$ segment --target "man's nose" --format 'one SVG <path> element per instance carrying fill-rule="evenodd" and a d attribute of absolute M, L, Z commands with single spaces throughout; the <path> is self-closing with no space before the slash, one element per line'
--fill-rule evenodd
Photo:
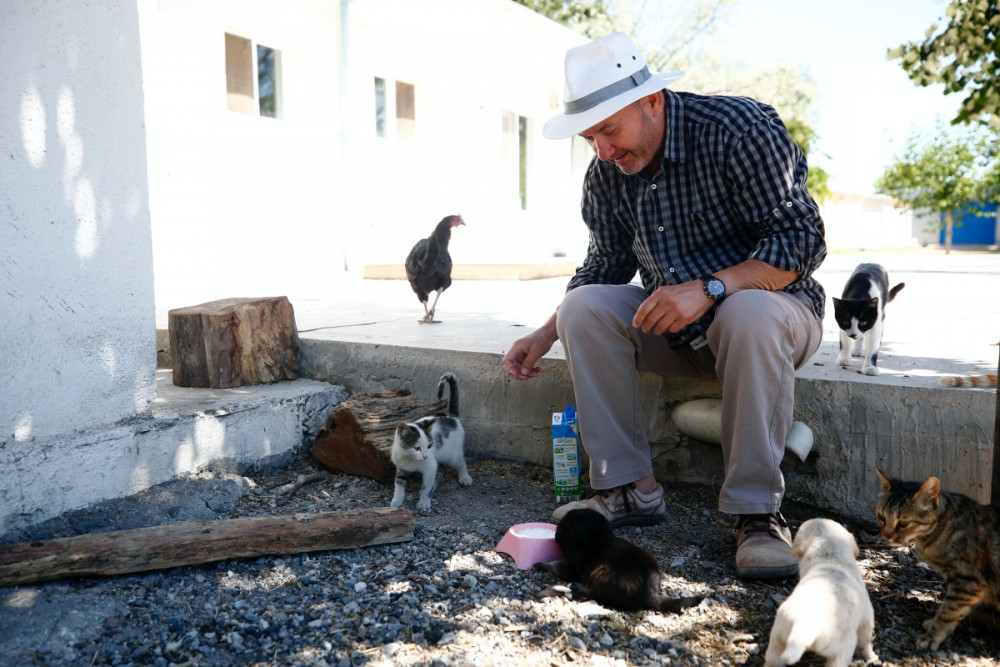
<path fill-rule="evenodd" d="M 615 152 L 615 148 L 609 141 L 605 140 L 595 139 L 593 143 L 593 148 L 600 160 L 607 161 Z"/>

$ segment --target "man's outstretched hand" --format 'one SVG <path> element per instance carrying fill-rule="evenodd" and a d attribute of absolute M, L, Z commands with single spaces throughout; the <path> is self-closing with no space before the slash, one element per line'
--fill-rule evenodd
<path fill-rule="evenodd" d="M 503 363 L 509 375 L 519 380 L 526 380 L 536 377 L 542 369 L 534 364 L 550 350 L 557 338 L 554 329 L 554 317 L 550 327 L 547 325 L 513 343 L 503 359 Z"/>

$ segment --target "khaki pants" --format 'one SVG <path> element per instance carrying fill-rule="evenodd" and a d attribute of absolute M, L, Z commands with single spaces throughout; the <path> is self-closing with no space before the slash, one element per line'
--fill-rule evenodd
<path fill-rule="evenodd" d="M 635 285 L 585 285 L 568 292 L 557 312 L 557 330 L 565 351 L 573 383 L 583 443 L 590 458 L 590 486 L 602 490 L 629 483 L 652 473 L 649 443 L 643 427 L 637 371 L 648 371 L 667 376 L 717 375 L 722 385 L 722 445 L 726 476 L 719 498 L 719 510 L 733 514 L 764 514 L 779 510 L 785 483 L 779 467 L 792 421 L 794 401 L 794 373 L 814 354 L 822 339 L 822 324 L 805 301 L 788 293 L 748 290 L 731 294 L 718 307 L 716 318 L 708 330 L 708 344 L 695 351 L 688 347 L 671 350 L 664 337 L 644 333 L 630 323 L 647 293 Z"/>

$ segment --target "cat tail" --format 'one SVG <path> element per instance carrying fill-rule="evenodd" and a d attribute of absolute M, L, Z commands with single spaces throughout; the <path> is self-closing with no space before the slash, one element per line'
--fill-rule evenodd
<path fill-rule="evenodd" d="M 939 378 L 939 382 L 942 386 L 949 387 L 974 387 L 985 388 L 998 386 L 998 374 L 971 375 L 955 375 L 943 376 Z"/>
<path fill-rule="evenodd" d="M 449 395 L 448 416 L 457 418 L 459 415 L 459 405 L 458 386 L 456 377 L 451 373 L 446 373 L 442 375 L 437 388 L 437 397 L 440 401 L 443 397 L 446 383 L 449 389 Z"/>
<path fill-rule="evenodd" d="M 905 286 L 905 281 L 896 285 L 890 289 L 885 303 L 888 303 L 892 301 L 900 290 L 902 290 Z"/>
<path fill-rule="evenodd" d="M 695 596 L 676 598 L 661 596 L 655 606 L 658 611 L 665 613 L 680 613 L 683 609 L 697 605 L 701 603 L 705 596 Z"/>

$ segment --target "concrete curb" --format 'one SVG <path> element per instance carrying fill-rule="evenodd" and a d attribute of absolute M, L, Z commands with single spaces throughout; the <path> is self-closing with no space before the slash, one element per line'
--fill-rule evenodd
<path fill-rule="evenodd" d="M 797 379 L 795 419 L 811 427 L 816 442 L 805 463 L 788 454 L 783 464 L 789 498 L 871 523 L 879 489 L 875 466 L 903 479 L 924 479 L 932 469 L 946 489 L 962 492 L 982 502 L 989 502 L 992 470 L 993 432 L 996 395 L 993 391 L 944 389 L 901 384 L 871 383 L 855 373 L 844 373 L 835 379 L 817 378 L 801 372 Z M 460 352 L 378 344 L 302 339 L 302 375 L 347 387 L 351 394 L 405 387 L 429 402 L 442 372 L 455 372 L 460 384 L 470 454 L 481 457 L 524 460 L 551 466 L 550 414 L 573 402 L 572 386 L 565 360 L 542 358 L 542 375 L 529 382 L 517 382 L 502 373 L 500 353 Z M 668 416 L 675 406 L 694 399 L 719 397 L 717 379 L 670 379 L 643 372 L 640 382 L 646 431 L 650 436 L 657 475 L 663 483 L 673 480 L 718 485 L 724 476 L 720 447 L 684 437 Z"/>

